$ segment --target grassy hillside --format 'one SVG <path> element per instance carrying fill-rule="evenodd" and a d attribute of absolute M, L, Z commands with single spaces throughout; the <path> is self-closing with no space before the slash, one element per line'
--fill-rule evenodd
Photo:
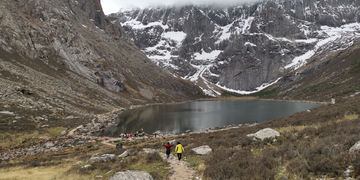
<path fill-rule="evenodd" d="M 326 52 L 312 59 L 308 64 L 308 65 L 299 69 L 295 72 L 289 74 L 277 84 L 260 93 L 256 94 L 261 97 L 281 99 L 309 100 L 321 102 L 330 102 L 331 98 L 334 98 L 339 101 L 350 98 L 357 95 L 355 93 L 360 92 L 360 39 L 352 46 L 345 50 L 334 52 Z"/>

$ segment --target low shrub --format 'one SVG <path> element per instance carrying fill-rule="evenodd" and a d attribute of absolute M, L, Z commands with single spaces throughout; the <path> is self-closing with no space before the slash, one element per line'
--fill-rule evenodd
<path fill-rule="evenodd" d="M 257 179 L 274 179 L 276 174 L 276 169 L 279 164 L 276 158 L 265 156 L 272 153 L 272 156 L 277 156 L 276 150 L 266 149 L 264 153 L 265 154 L 255 155 L 248 149 L 240 149 L 238 150 L 231 150 L 217 151 L 213 153 L 213 154 L 206 158 L 205 163 L 207 167 L 204 172 L 204 177 L 207 179 L 242 179 L 246 180 Z"/>
<path fill-rule="evenodd" d="M 153 178 L 155 180 L 161 180 L 164 178 L 157 172 L 150 172 L 150 174 Z"/>
<path fill-rule="evenodd" d="M 307 163 L 304 159 L 298 158 L 290 161 L 286 166 L 286 170 L 290 173 L 297 176 L 298 177 L 306 179 L 310 173 L 310 168 L 307 164 Z"/>
<path fill-rule="evenodd" d="M 145 156 L 145 160 L 147 163 L 162 162 L 162 159 L 158 152 L 151 152 L 153 153 L 149 153 Z"/>
<path fill-rule="evenodd" d="M 360 152 L 358 151 L 356 152 L 354 152 L 350 154 L 351 158 L 351 164 L 353 167 L 353 174 L 351 175 L 356 176 L 360 176 Z"/>

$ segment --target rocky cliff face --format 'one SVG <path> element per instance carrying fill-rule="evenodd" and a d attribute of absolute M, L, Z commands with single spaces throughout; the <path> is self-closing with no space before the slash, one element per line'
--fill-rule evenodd
<path fill-rule="evenodd" d="M 143 9 L 132 9 L 122 10 L 118 13 L 109 16 L 118 19 L 134 42 L 146 55 L 160 66 L 185 79 L 189 79 L 202 87 L 209 94 L 215 95 L 219 94 L 214 86 L 231 91 L 246 93 L 259 90 L 276 81 L 287 73 L 304 65 L 309 58 L 324 51 L 334 51 L 341 50 L 351 45 L 360 35 L 360 10 L 360 2 L 348 0 L 344 1 L 330 0 L 268 0 L 250 5 L 241 5 L 228 7 L 204 6 L 158 7 Z"/>
<path fill-rule="evenodd" d="M 64 124 L 66 117 L 72 118 L 88 116 L 92 114 L 111 110 L 117 107 L 128 107 L 132 105 L 149 103 L 182 101 L 196 96 L 202 91 L 195 86 L 178 79 L 167 73 L 153 63 L 134 45 L 121 26 L 104 15 L 101 7 L 100 0 L 52 0 L 48 1 L 38 0 L 2 0 L 0 4 L 0 110 L 0 116 L 6 116 L 0 123 L 8 124 L 7 120 L 12 121 L 15 117 L 19 120 L 30 121 L 34 123 L 39 123 L 41 119 L 62 119 Z"/>

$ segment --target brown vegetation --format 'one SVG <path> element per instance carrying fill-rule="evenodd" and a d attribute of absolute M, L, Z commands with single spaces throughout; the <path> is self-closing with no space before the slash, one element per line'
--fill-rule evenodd
<path fill-rule="evenodd" d="M 185 151 L 184 156 L 190 158 L 195 157 L 189 153 L 189 149 L 203 145 L 208 145 L 215 151 L 211 154 L 203 157 L 198 161 L 204 161 L 206 168 L 203 170 L 198 166 L 202 163 L 193 163 L 194 166 L 205 179 L 303 179 L 320 177 L 337 178 L 345 178 L 344 173 L 347 169 L 351 169 L 350 177 L 360 177 L 360 169 L 358 161 L 359 157 L 359 153 L 349 153 L 350 147 L 360 140 L 358 136 L 360 132 L 360 123 L 358 115 L 360 112 L 360 106 L 357 99 L 352 99 L 339 104 L 333 105 L 324 105 L 320 107 L 312 109 L 311 112 L 305 112 L 297 113 L 293 115 L 264 122 L 254 127 L 249 127 L 245 126 L 238 129 L 200 134 L 194 134 L 176 137 L 185 147 Z M 267 127 L 271 127 L 281 132 L 281 136 L 277 138 L 275 142 L 270 139 L 254 141 L 246 135 Z M 162 143 L 172 139 L 166 139 L 160 140 L 158 139 L 138 144 L 138 146 L 149 146 L 160 149 L 162 148 Z"/>

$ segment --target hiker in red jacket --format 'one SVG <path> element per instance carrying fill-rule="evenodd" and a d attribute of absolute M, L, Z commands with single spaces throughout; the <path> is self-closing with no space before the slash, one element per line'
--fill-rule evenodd
<path fill-rule="evenodd" d="M 164 145 L 166 149 L 167 160 L 169 157 L 170 153 L 170 149 L 172 146 L 172 144 L 171 146 L 169 142 L 165 145 Z"/>

